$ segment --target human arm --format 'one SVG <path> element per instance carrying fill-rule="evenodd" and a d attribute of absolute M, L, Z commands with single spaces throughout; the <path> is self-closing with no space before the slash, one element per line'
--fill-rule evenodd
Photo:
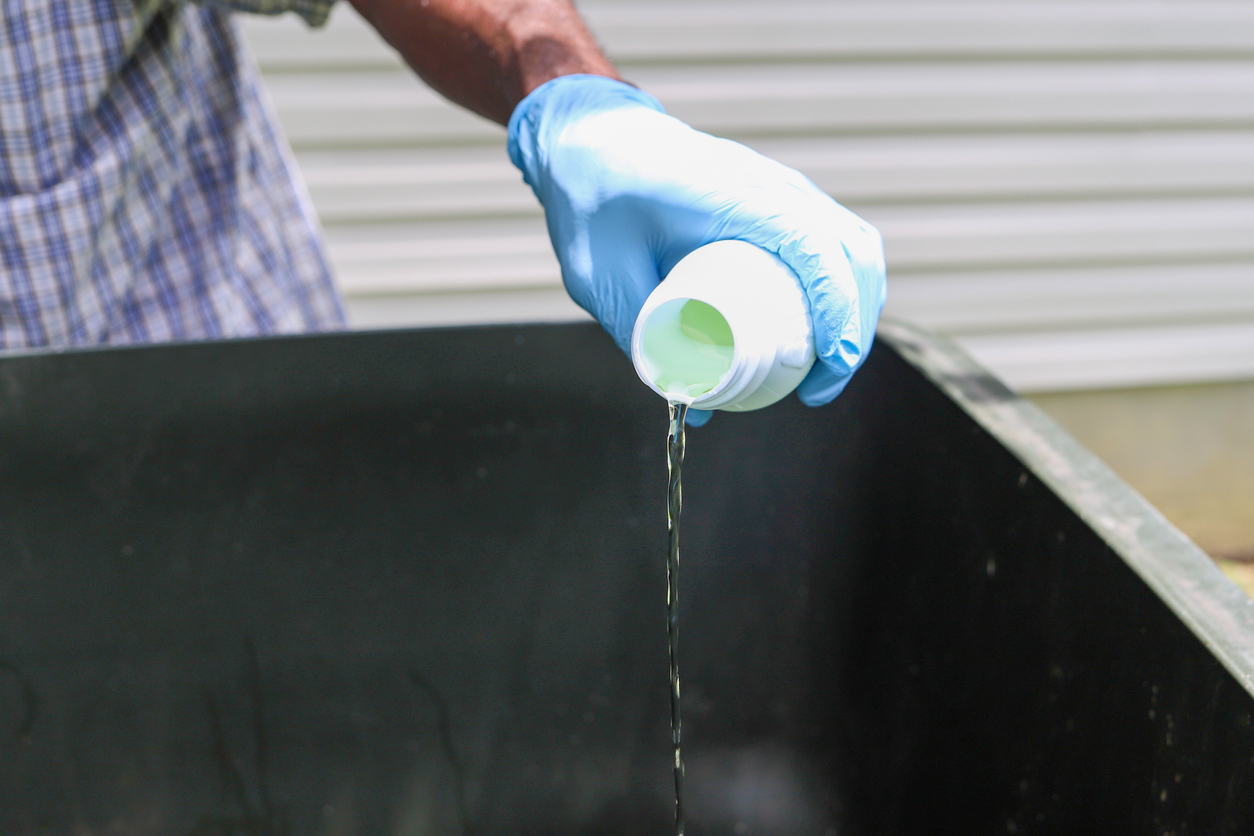
<path fill-rule="evenodd" d="M 426 83 L 450 100 L 504 126 L 518 103 L 528 94 L 548 80 L 570 74 L 592 74 L 618 79 L 618 74 L 568 0 L 351 0 L 358 12 L 383 36 Z"/>
<path fill-rule="evenodd" d="M 878 231 L 826 195 L 804 176 L 737 143 L 699 132 L 666 114 L 655 98 L 621 81 L 566 0 L 352 0 L 362 12 L 432 86 L 456 102 L 497 121 L 508 119 L 510 156 L 542 204 L 566 288 L 576 302 L 598 319 L 626 352 L 636 316 L 649 292 L 684 255 L 711 241 L 732 238 L 748 241 L 778 255 L 800 277 L 810 303 L 818 361 L 797 392 L 807 405 L 825 404 L 840 392 L 869 352 L 885 295 L 883 246 Z"/>

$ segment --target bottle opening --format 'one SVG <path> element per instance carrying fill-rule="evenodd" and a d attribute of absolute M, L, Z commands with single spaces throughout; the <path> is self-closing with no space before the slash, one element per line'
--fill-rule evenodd
<path fill-rule="evenodd" d="M 734 352 L 734 340 L 730 326 L 719 311 L 707 303 L 693 299 L 673 299 L 656 308 L 645 321 L 641 335 L 641 353 L 647 376 L 665 395 L 689 402 L 715 389 L 731 369 Z"/>

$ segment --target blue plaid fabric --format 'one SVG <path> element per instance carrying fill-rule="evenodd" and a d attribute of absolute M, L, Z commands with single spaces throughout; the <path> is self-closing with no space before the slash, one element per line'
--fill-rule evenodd
<path fill-rule="evenodd" d="M 233 9 L 275 14 L 294 10 L 314 26 L 324 21 L 334 0 L 223 0 L 199 5 L 153 0 L 0 0 L 0 347 L 92 345 L 298 332 L 343 327 L 344 316 L 314 213 L 253 64 L 232 22 Z"/>

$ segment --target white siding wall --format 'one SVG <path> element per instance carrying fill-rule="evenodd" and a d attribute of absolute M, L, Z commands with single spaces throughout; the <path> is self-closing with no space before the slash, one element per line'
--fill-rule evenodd
<path fill-rule="evenodd" d="M 1011 385 L 1027 392 L 1254 378 L 1254 3 L 1207 0 L 984 0 L 879 0 L 598 0 L 579 7 L 625 75 L 660 97 L 670 112 L 700 128 L 738 139 L 799 169 L 885 233 L 890 279 L 889 313 L 952 335 Z M 564 295 L 538 207 L 503 152 L 504 130 L 446 104 L 416 80 L 345 3 L 325 30 L 309 33 L 297 19 L 245 19 L 246 28 L 324 224 L 340 280 L 357 326 L 568 319 L 583 316 Z"/>

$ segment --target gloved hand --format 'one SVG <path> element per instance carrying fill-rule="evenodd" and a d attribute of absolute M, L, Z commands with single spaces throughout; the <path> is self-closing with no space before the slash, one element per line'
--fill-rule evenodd
<path fill-rule="evenodd" d="M 536 89 L 517 106 L 509 123 L 508 153 L 545 209 L 549 232 L 569 295 L 600 322 L 627 354 L 635 319 L 649 293 L 682 257 L 704 244 L 723 239 L 743 239 L 776 254 L 800 276 L 810 302 L 818 360 L 797 391 L 803 403 L 812 406 L 828 403 L 840 393 L 869 351 L 886 293 L 882 242 L 878 231 L 830 198 L 803 175 L 740 144 L 703 133 L 666 114 L 657 99 L 632 86 L 600 76 L 576 75 L 555 78 Z M 690 410 L 690 424 L 704 423 L 709 414 Z"/>

